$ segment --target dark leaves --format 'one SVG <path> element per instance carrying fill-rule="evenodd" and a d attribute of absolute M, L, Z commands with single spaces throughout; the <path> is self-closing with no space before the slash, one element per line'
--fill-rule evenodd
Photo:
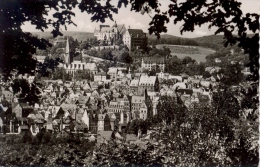
<path fill-rule="evenodd" d="M 149 30 L 148 28 L 150 34 L 154 33 L 157 37 L 158 38 L 160 37 L 160 33 L 165 32 L 167 32 L 167 26 L 166 28 L 165 23 L 168 23 L 169 22 L 169 18 L 165 15 L 156 14 L 153 18 L 151 22 L 149 23 L 150 27 Z"/>
<path fill-rule="evenodd" d="M 105 22 L 105 19 L 108 18 L 112 20 L 113 20 L 112 14 L 117 13 L 118 13 L 118 9 L 115 6 L 111 5 L 110 0 L 107 0 L 104 6 L 103 6 L 98 2 L 94 0 L 82 0 L 79 4 L 79 8 L 81 11 L 82 12 L 86 11 L 88 14 L 92 14 L 91 21 L 102 22 L 102 23 Z"/>

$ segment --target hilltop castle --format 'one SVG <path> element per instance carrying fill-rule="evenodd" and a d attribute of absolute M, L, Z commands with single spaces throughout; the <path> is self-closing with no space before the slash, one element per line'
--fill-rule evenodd
<path fill-rule="evenodd" d="M 117 40 L 122 39 L 124 32 L 125 34 L 126 29 L 124 25 L 117 25 L 116 20 L 114 24 L 110 27 L 109 25 L 100 25 L 99 28 L 94 30 L 94 36 L 97 37 L 98 40 L 102 41 L 106 41 L 108 45 L 114 45 Z"/>
<path fill-rule="evenodd" d="M 117 25 L 116 21 L 111 27 L 108 25 L 100 25 L 99 29 L 97 30 L 96 28 L 94 31 L 94 36 L 97 37 L 98 40 L 103 41 L 109 45 L 115 45 L 115 42 L 118 40 L 122 40 L 124 45 L 125 45 L 130 49 L 128 50 L 132 50 L 145 47 L 147 44 L 147 37 L 143 30 L 139 29 L 130 29 L 130 25 L 128 29 L 125 28 L 124 24 L 122 25 Z"/>

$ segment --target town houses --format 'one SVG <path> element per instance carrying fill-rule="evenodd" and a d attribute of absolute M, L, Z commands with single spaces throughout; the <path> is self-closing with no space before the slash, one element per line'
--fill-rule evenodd
<path fill-rule="evenodd" d="M 216 84 L 216 81 L 210 80 L 206 80 L 199 76 L 195 77 L 177 76 L 168 75 L 170 79 L 164 79 L 157 76 L 150 76 L 144 72 L 137 75 L 133 75 L 129 78 L 129 70 L 111 67 L 108 73 L 96 73 L 93 80 L 70 81 L 54 80 L 50 80 L 42 81 L 41 94 L 41 100 L 33 105 L 22 101 L 21 99 L 17 99 L 16 94 L 13 94 L 8 83 L 2 83 L 1 87 L 0 96 L 1 101 L 0 108 L 0 112 L 13 113 L 14 119 L 10 120 L 1 117 L 1 127 L 5 126 L 6 133 L 19 133 L 28 130 L 33 130 L 33 133 L 37 133 L 38 129 L 45 128 L 51 132 L 61 131 L 70 129 L 74 132 L 86 132 L 97 133 L 100 131 L 110 131 L 116 128 L 123 132 L 128 123 L 136 119 L 141 119 L 145 120 L 158 113 L 157 106 L 161 96 L 166 96 L 179 97 L 188 108 L 193 103 L 200 103 L 198 102 L 208 103 L 212 100 L 210 86 Z M 108 75 L 115 75 L 110 78 L 117 78 L 116 80 L 106 79 Z M 23 77 L 29 82 L 29 77 Z M 3 132 L 4 128 L 0 130 Z M 174 78 L 180 78 L 179 80 Z M 127 80 L 130 82 L 125 82 Z"/>
<path fill-rule="evenodd" d="M 41 80 L 37 88 L 39 92 L 40 99 L 32 104 L 19 98 L 19 92 L 15 93 L 10 82 L 0 82 L 0 133 L 7 133 L 18 134 L 28 130 L 35 136 L 42 128 L 52 133 L 61 133 L 65 132 L 91 134 L 91 140 L 99 135 L 111 135 L 113 130 L 123 135 L 129 124 L 135 120 L 146 120 L 160 113 L 158 106 L 163 97 L 172 97 L 176 103 L 180 103 L 189 110 L 196 104 L 210 106 L 215 87 L 219 84 L 219 80 L 223 77 L 221 74 L 205 77 L 201 75 L 190 76 L 184 73 L 178 75 L 174 75 L 165 72 L 166 59 L 158 54 L 150 57 L 144 54 L 137 58 L 139 64 L 137 68 L 125 63 L 118 64 L 118 62 L 111 66 L 105 68 L 96 62 L 84 60 L 81 53 L 73 57 L 71 56 L 69 42 L 67 37 L 66 46 L 62 55 L 64 62 L 57 67 L 65 69 L 66 74 L 74 74 L 79 71 L 88 70 L 94 77 L 87 79 L 59 79 Z M 126 28 L 122 25 L 117 25 L 116 22 L 112 27 L 104 25 L 100 26 L 100 29 L 96 30 L 94 35 L 100 40 L 112 44 L 116 41 L 122 39 L 124 44 L 130 51 L 134 48 L 141 48 L 146 41 L 146 36 L 142 30 Z M 14 74 L 12 79 L 23 79 L 27 81 L 29 85 L 36 85 L 34 76 Z M 206 73 L 213 74 L 221 70 L 219 66 L 204 67 Z M 45 57 L 41 56 L 36 56 L 37 60 L 43 64 Z M 136 138 L 130 135 L 129 140 Z M 156 72 L 151 74 L 154 68 Z"/>

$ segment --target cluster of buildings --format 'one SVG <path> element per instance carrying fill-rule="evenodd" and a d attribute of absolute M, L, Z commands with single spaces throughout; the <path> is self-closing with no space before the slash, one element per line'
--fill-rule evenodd
<path fill-rule="evenodd" d="M 144 33 L 142 29 L 131 29 L 130 26 L 127 28 L 125 28 L 125 25 L 117 25 L 116 21 L 113 26 L 105 25 L 100 25 L 100 27 L 99 28 L 94 30 L 94 36 L 97 37 L 98 40 L 103 41 L 109 45 L 115 45 L 115 42 L 119 40 L 123 41 L 123 44 L 127 46 L 128 47 L 130 51 L 136 49 L 145 47 L 147 44 L 147 38 L 146 33 Z"/>
<path fill-rule="evenodd" d="M 179 75 L 173 75 L 164 72 L 165 68 L 165 59 L 162 57 L 143 57 L 141 60 L 141 72 L 145 69 L 150 71 L 155 67 L 161 71 L 154 76 L 150 76 L 146 73 L 140 72 L 133 72 L 130 68 L 118 67 L 110 67 L 108 72 L 99 72 L 96 63 L 88 63 L 83 61 L 81 56 L 71 58 L 68 39 L 67 38 L 64 56 L 64 63 L 58 66 L 64 68 L 67 73 L 73 74 L 79 70 L 89 70 L 93 75 L 94 80 L 67 81 L 61 80 L 45 80 L 37 88 L 40 93 L 40 98 L 38 102 L 32 105 L 19 98 L 19 94 L 15 94 L 11 85 L 13 83 L 0 83 L 0 132 L 13 133 L 19 134 L 24 131 L 31 131 L 34 136 L 43 128 L 51 132 L 62 134 L 72 132 L 98 134 L 102 133 L 111 136 L 112 132 L 116 130 L 123 133 L 128 123 L 136 119 L 140 119 L 145 120 L 159 113 L 157 108 L 162 96 L 167 96 L 173 97 L 178 103 L 181 103 L 189 109 L 193 108 L 193 104 L 202 103 L 207 105 L 211 105 L 212 96 L 214 89 L 222 76 L 210 77 L 205 79 L 201 76 L 189 76 L 185 74 Z M 106 41 L 110 45 L 121 39 L 126 46 L 130 49 L 139 48 L 143 46 L 147 39 L 146 34 L 142 30 L 126 28 L 122 25 L 117 25 L 116 22 L 113 26 L 101 25 L 99 29 L 94 31 L 94 35 L 100 40 Z M 204 70 L 211 74 L 220 70 L 220 67 L 208 67 Z M 34 83 L 34 76 L 21 76 L 31 85 Z M 45 59 L 42 57 L 37 57 L 39 62 Z"/>
<path fill-rule="evenodd" d="M 123 68 L 111 67 L 107 75 L 114 75 L 110 77 L 115 79 L 103 80 L 102 76 L 106 74 L 97 73 L 93 76 L 96 81 L 84 80 L 78 81 L 44 80 L 38 88 L 41 95 L 39 101 L 33 105 L 23 101 L 23 99 L 19 99 L 18 95 L 13 93 L 10 83 L 1 83 L 0 100 L 0 115 L 11 115 L 14 117 L 5 116 L 0 118 L 0 132 L 6 131 L 8 133 L 19 133 L 27 130 L 31 130 L 32 134 L 37 134 L 43 128 L 52 132 L 65 133 L 69 131 L 78 132 L 90 132 L 95 135 L 101 131 L 112 131 L 118 129 L 122 133 L 129 122 L 135 119 L 141 119 L 145 120 L 148 118 L 158 114 L 157 107 L 159 101 L 162 96 L 169 96 L 181 99 L 188 108 L 193 103 L 210 103 L 212 91 L 209 86 L 218 83 L 210 79 L 204 80 L 201 76 L 189 77 L 185 75 L 176 76 L 166 75 L 149 76 L 145 73 L 132 73 L 129 69 L 128 71 Z M 34 77 L 23 77 L 32 85 Z"/>

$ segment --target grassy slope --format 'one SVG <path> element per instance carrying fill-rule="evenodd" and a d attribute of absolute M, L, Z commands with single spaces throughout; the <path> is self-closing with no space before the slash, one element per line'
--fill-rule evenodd
<path fill-rule="evenodd" d="M 196 47 L 198 48 L 200 53 L 198 54 L 184 54 L 176 53 L 172 53 L 170 54 L 175 55 L 179 58 L 183 58 L 187 56 L 188 56 L 196 60 L 197 61 L 205 62 L 206 61 L 205 57 L 206 59 L 206 56 L 211 54 L 215 52 L 215 51 L 207 49 L 207 48 L 200 47 Z"/>
<path fill-rule="evenodd" d="M 186 52 L 185 49 L 187 46 L 176 46 L 178 47 L 182 47 L 184 49 L 184 53 L 178 53 L 174 53 L 174 49 L 173 48 L 177 45 L 167 45 L 167 47 L 171 49 L 171 55 L 175 55 L 179 58 L 183 58 L 187 56 L 188 56 L 198 61 L 205 62 L 206 60 L 205 58 L 206 56 L 211 54 L 215 52 L 214 50 L 202 47 L 197 47 L 196 45 L 197 50 L 198 48 L 198 53 L 192 54 L 185 53 Z M 187 47 L 187 53 L 189 49 Z"/>

